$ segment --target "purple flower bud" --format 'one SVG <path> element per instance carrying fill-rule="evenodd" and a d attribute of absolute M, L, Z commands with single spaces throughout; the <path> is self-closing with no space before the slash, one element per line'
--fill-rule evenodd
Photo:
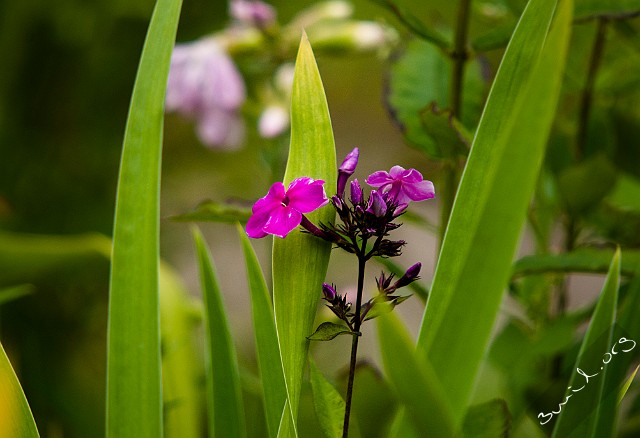
<path fill-rule="evenodd" d="M 232 0 L 230 6 L 230 15 L 239 22 L 243 24 L 260 28 L 265 28 L 274 24 L 276 14 L 274 8 L 270 5 L 260 1 L 242 0 Z"/>
<path fill-rule="evenodd" d="M 393 285 L 393 290 L 395 290 L 408 285 L 419 278 L 418 275 L 421 269 L 421 263 L 419 262 L 413 265 L 407 269 L 406 273 Z"/>
<path fill-rule="evenodd" d="M 366 212 L 370 213 L 377 217 L 382 217 L 386 214 L 387 210 L 387 206 L 383 198 L 379 192 L 375 190 L 372 190 L 370 195 L 369 200 L 367 207 Z"/>
<path fill-rule="evenodd" d="M 399 204 L 395 209 L 393 214 L 394 218 L 398 217 L 399 216 L 405 212 L 408 206 L 408 204 Z"/>
<path fill-rule="evenodd" d="M 336 298 L 336 291 L 334 287 L 333 286 L 323 282 L 322 291 L 324 295 L 324 299 L 331 302 L 332 301 Z"/>
<path fill-rule="evenodd" d="M 357 179 L 354 179 L 351 183 L 350 189 L 351 191 L 351 201 L 354 206 L 359 204 L 362 202 L 363 198 L 363 192 L 361 187 Z"/>
<path fill-rule="evenodd" d="M 342 201 L 338 196 L 334 195 L 331 199 L 331 200 L 333 204 L 337 210 L 342 210 L 342 209 L 344 205 Z"/>
<path fill-rule="evenodd" d="M 337 190 L 337 194 L 340 198 L 343 196 L 346 183 L 349 177 L 354 173 L 357 166 L 359 155 L 359 149 L 356 147 L 346 156 L 338 170 Z"/>

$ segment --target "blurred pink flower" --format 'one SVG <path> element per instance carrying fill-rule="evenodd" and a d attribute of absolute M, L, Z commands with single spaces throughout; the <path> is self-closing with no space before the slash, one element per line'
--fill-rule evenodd
<path fill-rule="evenodd" d="M 270 5 L 260 1 L 246 0 L 231 0 L 230 5 L 230 15 L 239 22 L 243 24 L 260 28 L 265 28 L 275 23 L 276 13 L 273 7 Z"/>
<path fill-rule="evenodd" d="M 240 146 L 244 138 L 244 124 L 239 112 L 246 98 L 244 82 L 234 63 L 215 39 L 208 38 L 185 44 L 177 44 L 173 51 L 166 95 L 166 111 L 177 112 L 194 120 L 197 125 L 197 133 L 201 141 L 207 146 L 234 149 Z"/>
<path fill-rule="evenodd" d="M 279 182 L 273 184 L 266 196 L 258 200 L 252 207 L 253 214 L 247 222 L 246 231 L 248 236 L 254 238 L 261 238 L 271 234 L 283 238 L 302 222 L 302 214 L 311 212 L 329 203 L 323 187 L 324 181 L 305 177 L 300 177 L 291 182 L 285 193 L 284 184 Z"/>
<path fill-rule="evenodd" d="M 436 197 L 432 181 L 424 180 L 421 173 L 414 169 L 410 169 L 406 170 L 402 167 L 396 165 L 391 168 L 389 172 L 383 171 L 377 171 L 367 177 L 366 183 L 371 186 L 377 188 L 379 192 L 385 194 L 388 202 L 394 202 L 399 205 L 403 204 L 407 204 L 411 201 L 420 201 Z"/>

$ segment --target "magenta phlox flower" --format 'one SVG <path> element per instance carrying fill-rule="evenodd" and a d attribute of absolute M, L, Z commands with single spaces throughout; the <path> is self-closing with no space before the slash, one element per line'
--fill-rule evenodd
<path fill-rule="evenodd" d="M 391 168 L 389 172 L 383 171 L 377 171 L 367 177 L 366 182 L 369 185 L 378 189 L 378 191 L 386 195 L 387 202 L 392 202 L 398 205 L 407 204 L 411 201 L 420 201 L 430 199 L 435 197 L 434 185 L 431 181 L 425 180 L 420 172 L 414 169 L 406 169 L 396 165 Z"/>
<path fill-rule="evenodd" d="M 241 145 L 244 137 L 244 123 L 239 112 L 246 98 L 244 82 L 234 63 L 215 38 L 206 38 L 194 42 L 176 45 L 172 54 L 166 97 L 166 111 L 177 112 L 196 121 L 198 138 L 206 145 L 233 149 Z"/>
<path fill-rule="evenodd" d="M 283 238 L 300 224 L 303 218 L 303 214 L 311 212 L 329 203 L 323 185 L 325 181 L 304 177 L 293 180 L 285 192 L 283 183 L 279 182 L 273 184 L 269 190 L 267 195 L 257 201 L 253 206 L 252 210 L 253 214 L 247 222 L 246 231 L 249 237 L 260 238 L 270 234 Z"/>
<path fill-rule="evenodd" d="M 254 26 L 261 28 L 264 28 L 272 25 L 275 23 L 276 13 L 274 8 L 270 4 L 255 0 L 232 0 L 230 4 L 230 15 L 239 22 L 245 25 Z"/>

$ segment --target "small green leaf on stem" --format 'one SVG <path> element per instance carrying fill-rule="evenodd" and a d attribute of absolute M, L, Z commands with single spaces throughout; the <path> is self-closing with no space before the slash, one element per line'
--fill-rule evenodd
<path fill-rule="evenodd" d="M 331 340 L 340 335 L 348 334 L 361 336 L 360 332 L 352 332 L 347 326 L 330 322 L 325 322 L 320 324 L 313 334 L 307 337 L 307 339 L 312 340 L 323 341 L 327 341 Z"/>

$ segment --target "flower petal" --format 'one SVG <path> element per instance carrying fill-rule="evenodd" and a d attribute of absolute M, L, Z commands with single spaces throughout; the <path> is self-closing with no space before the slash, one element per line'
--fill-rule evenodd
<path fill-rule="evenodd" d="M 261 238 L 267 236 L 267 234 L 264 230 L 265 226 L 269 220 L 271 214 L 271 210 L 265 210 L 261 212 L 253 214 L 249 219 L 246 225 L 246 232 L 249 237 L 254 238 Z"/>
<path fill-rule="evenodd" d="M 289 199 L 289 206 L 301 213 L 308 213 L 326 205 L 329 201 L 327 197 L 323 186 L 324 180 L 316 180 L 306 177 L 295 179 L 289 186 L 286 195 Z"/>
<path fill-rule="evenodd" d="M 395 165 L 390 169 L 389 173 L 390 177 L 396 180 L 402 178 L 406 172 L 406 170 L 402 167 L 398 165 Z"/>
<path fill-rule="evenodd" d="M 421 173 L 415 169 L 411 168 L 413 169 L 403 170 L 401 178 L 404 183 L 417 183 L 423 181 L 423 177 Z"/>
<path fill-rule="evenodd" d="M 263 230 L 267 233 L 283 238 L 300 224 L 302 217 L 301 213 L 289 206 L 285 207 L 280 205 L 278 208 L 272 211 L 269 219 Z"/>
<path fill-rule="evenodd" d="M 380 187 L 384 185 L 392 183 L 393 179 L 388 172 L 384 171 L 376 171 L 367 177 L 365 181 L 367 184 L 373 187 Z"/>
<path fill-rule="evenodd" d="M 403 184 L 403 192 L 413 201 L 420 201 L 433 198 L 435 197 L 435 190 L 432 181 L 425 180 L 418 183 L 410 184 Z"/>

